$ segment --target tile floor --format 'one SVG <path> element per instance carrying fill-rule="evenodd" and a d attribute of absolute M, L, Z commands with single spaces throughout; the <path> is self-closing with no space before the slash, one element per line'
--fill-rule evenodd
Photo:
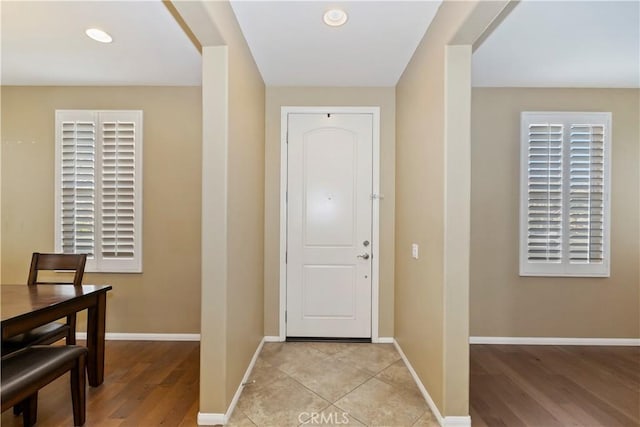
<path fill-rule="evenodd" d="M 329 425 L 413 427 L 438 426 L 437 421 L 431 412 L 395 348 L 389 344 L 331 343 L 266 343 L 254 367 L 249 383 L 245 388 L 230 421 L 230 426 L 324 426 Z"/>

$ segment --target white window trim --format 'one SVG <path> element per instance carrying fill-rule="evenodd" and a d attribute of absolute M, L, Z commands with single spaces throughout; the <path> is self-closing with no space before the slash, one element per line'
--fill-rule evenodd
<path fill-rule="evenodd" d="M 610 277 L 611 253 L 610 249 L 611 231 L 611 169 L 612 147 L 612 114 L 608 112 L 565 112 L 561 111 L 545 112 L 522 112 L 520 127 L 520 200 L 519 223 L 519 276 L 570 277 Z M 603 264 L 573 264 L 569 263 L 566 249 L 564 245 L 568 242 L 569 231 L 568 222 L 568 210 L 564 207 L 566 203 L 566 190 L 569 178 L 568 163 L 564 159 L 567 143 L 566 136 L 567 128 L 566 124 L 563 136 L 563 226 L 562 230 L 563 252 L 563 261 L 559 263 L 532 263 L 527 261 L 527 237 L 528 225 L 527 221 L 528 205 L 528 155 L 527 151 L 528 131 L 526 124 L 534 120 L 542 122 L 579 123 L 604 123 L 605 127 L 604 134 L 605 147 L 603 165 L 604 170 L 603 177 L 604 181 L 603 192 L 604 213 L 603 224 Z"/>
<path fill-rule="evenodd" d="M 139 110 L 55 110 L 55 176 L 54 187 L 55 219 L 54 232 L 55 252 L 62 253 L 62 212 L 61 208 L 62 194 L 62 116 L 76 114 L 93 114 L 97 129 L 96 144 L 96 164 L 102 165 L 101 151 L 102 143 L 100 115 L 123 114 L 129 114 L 135 117 L 136 127 L 136 136 L 134 148 L 134 204 L 136 211 L 134 218 L 134 257 L 127 259 L 104 259 L 99 256 L 88 258 L 84 272 L 107 273 L 142 273 L 143 245 L 143 167 L 142 163 L 143 151 L 143 112 Z M 101 207 L 96 209 L 95 254 L 99 253 L 101 229 Z M 101 167 L 96 169 L 96 196 L 95 205 L 98 207 L 102 205 L 101 182 Z"/>

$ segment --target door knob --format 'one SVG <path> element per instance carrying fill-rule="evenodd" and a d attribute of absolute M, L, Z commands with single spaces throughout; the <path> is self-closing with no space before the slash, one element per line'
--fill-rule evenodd
<path fill-rule="evenodd" d="M 371 257 L 370 256 L 368 253 L 365 253 L 361 255 L 357 255 L 358 258 L 363 258 L 361 259 L 367 260 Z"/>

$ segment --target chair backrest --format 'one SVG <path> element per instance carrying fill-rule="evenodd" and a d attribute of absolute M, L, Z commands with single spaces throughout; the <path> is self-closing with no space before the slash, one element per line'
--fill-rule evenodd
<path fill-rule="evenodd" d="M 38 282 L 38 272 L 42 270 L 75 271 L 74 278 L 72 284 L 76 286 L 81 286 L 86 262 L 86 254 L 45 254 L 35 252 L 32 256 L 32 260 L 28 280 L 28 285 L 35 285 L 39 283 L 51 283 L 49 282 Z"/>

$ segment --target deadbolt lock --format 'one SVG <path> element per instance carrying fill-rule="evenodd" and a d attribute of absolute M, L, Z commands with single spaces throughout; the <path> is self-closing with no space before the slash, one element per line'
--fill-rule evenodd
<path fill-rule="evenodd" d="M 368 247 L 370 243 L 368 240 L 364 240 L 363 242 L 363 246 Z"/>

